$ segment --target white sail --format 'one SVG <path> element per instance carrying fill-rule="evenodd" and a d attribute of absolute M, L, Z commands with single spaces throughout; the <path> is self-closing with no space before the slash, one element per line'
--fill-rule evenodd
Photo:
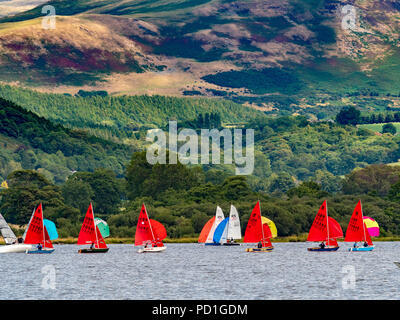
<path fill-rule="evenodd" d="M 28 230 L 30 224 L 35 212 L 35 208 L 34 208 L 30 219 L 28 224 L 22 237 L 25 242 L 25 240 L 26 234 Z"/>
<path fill-rule="evenodd" d="M 211 228 L 207 238 L 206 243 L 211 243 L 213 242 L 213 238 L 216 227 L 225 219 L 222 209 L 218 206 L 217 207 L 217 208 L 214 222 L 212 227 Z"/>
<path fill-rule="evenodd" d="M 17 238 L 12 230 L 7 223 L 3 216 L 0 213 L 0 231 L 4 240 L 6 244 L 12 244 L 16 242 L 17 240 Z"/>
<path fill-rule="evenodd" d="M 230 211 L 230 215 L 227 229 L 227 233 L 226 238 L 229 239 L 235 239 L 233 240 L 241 239 L 241 228 L 239 216 L 236 208 L 232 205 L 231 206 Z"/>

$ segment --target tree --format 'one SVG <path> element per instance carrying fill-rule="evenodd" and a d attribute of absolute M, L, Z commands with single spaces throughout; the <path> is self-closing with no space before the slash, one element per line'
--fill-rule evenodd
<path fill-rule="evenodd" d="M 65 200 L 65 203 L 73 207 L 79 209 L 80 213 L 85 213 L 89 205 L 89 203 L 93 201 L 94 196 L 94 192 L 89 183 L 85 181 L 80 180 L 72 178 L 68 179 L 62 187 L 62 194 Z"/>
<path fill-rule="evenodd" d="M 127 195 L 128 199 L 132 200 L 139 196 L 143 195 L 143 190 L 142 186 L 145 181 L 149 178 L 152 172 L 152 165 L 147 161 L 146 156 L 146 151 L 138 152 L 133 154 L 131 159 L 126 169 L 126 185 Z"/>
<path fill-rule="evenodd" d="M 361 112 L 354 107 L 352 106 L 348 106 L 350 107 L 345 107 L 338 113 L 336 117 L 336 121 L 340 124 L 344 125 L 351 124 L 349 125 L 354 125 L 358 124 L 360 120 Z"/>
<path fill-rule="evenodd" d="M 0 211 L 3 213 L 5 218 L 8 222 L 22 225 L 28 223 L 32 214 L 32 210 L 42 202 L 43 207 L 46 212 L 46 217 L 50 218 L 55 216 L 58 209 L 59 208 L 64 206 L 64 201 L 59 187 L 54 185 L 38 173 L 36 171 L 28 170 L 22 170 L 20 171 L 16 171 L 9 175 L 8 179 L 9 183 L 9 188 L 1 191 Z"/>
<path fill-rule="evenodd" d="M 397 132 L 397 130 L 395 126 L 391 123 L 385 123 L 387 124 L 383 125 L 382 130 L 383 135 L 385 133 L 389 133 L 393 135 L 395 135 Z"/>

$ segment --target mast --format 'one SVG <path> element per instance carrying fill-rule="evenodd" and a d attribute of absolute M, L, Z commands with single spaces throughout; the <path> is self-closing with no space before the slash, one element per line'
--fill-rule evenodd
<path fill-rule="evenodd" d="M 262 246 L 264 243 L 264 233 L 262 221 L 261 208 L 260 202 L 259 204 L 260 212 L 260 220 L 262 235 Z M 259 200 L 257 201 L 259 202 Z"/>
<path fill-rule="evenodd" d="M 44 227 L 43 214 L 43 210 L 42 205 L 40 202 L 41 212 L 42 227 L 43 235 L 43 244 L 44 242 L 43 248 L 47 247 L 46 246 L 45 231 Z"/>
<path fill-rule="evenodd" d="M 153 239 L 154 242 L 155 240 L 155 239 L 151 224 L 149 219 L 146 206 L 144 204 L 145 208 L 146 215 L 150 228 Z"/>
<path fill-rule="evenodd" d="M 94 232 L 96 237 L 97 247 L 99 247 L 99 243 L 97 234 L 95 221 L 94 218 L 94 210 L 91 202 L 90 205 L 92 209 L 91 212 L 92 210 L 92 216 L 94 228 Z"/>
<path fill-rule="evenodd" d="M 361 212 L 361 219 L 363 227 L 364 242 L 366 242 L 366 239 L 365 226 L 363 219 L 363 212 L 362 207 L 361 200 L 359 200 L 360 204 Z"/>
<path fill-rule="evenodd" d="M 329 247 L 329 226 L 328 222 L 329 224 L 328 214 L 327 201 L 326 204 L 326 209 L 327 215 L 326 213 L 327 225 L 327 235 L 328 239 L 327 243 Z"/>

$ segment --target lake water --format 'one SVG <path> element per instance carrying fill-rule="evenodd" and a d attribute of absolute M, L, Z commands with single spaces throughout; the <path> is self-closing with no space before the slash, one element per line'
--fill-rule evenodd
<path fill-rule="evenodd" d="M 308 252 L 309 243 L 274 243 L 275 249 L 267 253 L 245 253 L 246 245 L 231 247 L 214 247 L 197 244 L 168 244 L 165 252 L 153 254 L 139 254 L 133 245 L 114 244 L 110 246 L 109 252 L 104 254 L 77 254 L 77 245 L 55 245 L 55 252 L 48 255 L 0 254 L 0 266 L 1 276 L 0 299 L 138 299 L 142 300 L 159 299 L 213 299 L 217 300 L 256 299 L 295 299 L 400 299 L 400 269 L 392 262 L 400 260 L 400 242 L 377 242 L 375 250 L 371 252 L 348 252 L 351 243 L 340 243 L 341 248 L 336 252 Z"/>

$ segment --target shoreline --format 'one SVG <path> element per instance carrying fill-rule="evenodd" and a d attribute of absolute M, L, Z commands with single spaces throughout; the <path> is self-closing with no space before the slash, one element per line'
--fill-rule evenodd
<path fill-rule="evenodd" d="M 307 236 L 303 234 L 302 236 L 298 236 L 278 237 L 271 240 L 272 243 L 277 243 L 300 242 L 306 242 Z M 185 238 L 168 238 L 164 239 L 163 243 L 198 243 L 198 237 L 187 237 Z M 134 237 L 130 238 L 106 238 L 105 241 L 108 244 L 134 244 Z M 77 244 L 77 238 L 69 237 L 67 238 L 61 238 L 51 241 L 55 244 Z M 398 241 L 400 241 L 400 236 L 392 236 L 390 237 L 384 237 L 374 238 L 373 242 Z M 3 239 L 0 240 L 0 246 L 5 244 Z M 338 240 L 339 243 L 345 242 L 342 240 Z M 239 243 L 243 243 L 242 239 L 241 241 L 236 241 Z"/>

